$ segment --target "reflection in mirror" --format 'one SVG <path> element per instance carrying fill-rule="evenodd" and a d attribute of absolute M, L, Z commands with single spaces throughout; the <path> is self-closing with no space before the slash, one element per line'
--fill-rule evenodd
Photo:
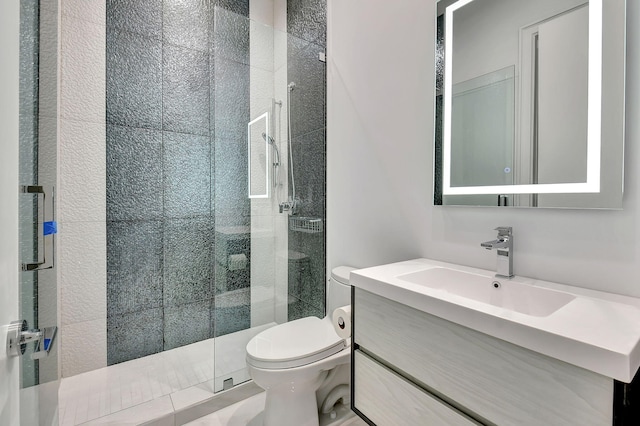
<path fill-rule="evenodd" d="M 514 138 L 514 67 L 512 66 L 453 85 L 452 94 L 450 185 L 454 187 L 509 185 L 514 183 L 512 168 Z"/>
<path fill-rule="evenodd" d="M 625 1 L 579 0 L 439 0 L 438 5 L 438 24 L 436 62 L 435 204 L 543 207 L 620 208 L 622 199 L 622 173 L 624 110 L 624 43 Z"/>

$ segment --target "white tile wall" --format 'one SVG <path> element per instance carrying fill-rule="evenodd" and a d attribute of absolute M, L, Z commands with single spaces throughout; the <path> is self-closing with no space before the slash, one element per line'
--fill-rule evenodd
<path fill-rule="evenodd" d="M 61 298 L 61 322 L 62 326 L 93 320 L 106 318 L 106 233 L 105 222 L 63 222 L 59 229 L 59 257 L 65 261 L 60 264 L 59 278 Z"/>
<path fill-rule="evenodd" d="M 274 0 L 273 7 L 274 8 L 273 15 L 273 27 L 277 30 L 283 32 L 287 32 L 287 0 Z"/>
<path fill-rule="evenodd" d="M 273 42 L 274 51 L 273 60 L 273 70 L 277 71 L 284 68 L 286 74 L 287 58 L 287 37 L 286 28 L 283 30 L 277 29 L 274 29 Z M 285 86 L 279 87 L 281 90 L 286 88 L 286 83 Z"/>
<path fill-rule="evenodd" d="M 105 104 L 106 66 L 105 51 L 106 29 L 105 1 L 96 0 L 62 0 L 61 5 L 60 52 L 60 97 L 58 194 L 57 209 L 59 226 L 58 243 L 58 265 L 61 375 L 67 377 L 106 366 L 106 155 Z"/>
<path fill-rule="evenodd" d="M 251 326 L 253 327 L 268 323 L 275 322 L 274 311 L 274 302 L 275 268 L 276 260 L 275 255 L 275 245 L 276 235 L 274 231 L 274 219 L 273 215 L 252 215 L 251 227 Z"/>
<path fill-rule="evenodd" d="M 260 114 L 268 110 L 271 117 L 271 102 L 274 96 L 274 74 L 272 70 L 267 70 L 262 68 L 251 66 L 250 73 L 250 79 L 251 107 L 252 117 L 255 118 Z"/>
<path fill-rule="evenodd" d="M 106 106 L 105 99 L 105 77 L 106 61 L 105 50 L 106 30 L 105 21 L 101 24 L 77 18 L 66 13 L 63 2 L 61 29 L 61 81 L 60 114 L 62 118 L 99 123 L 104 123 Z"/>
<path fill-rule="evenodd" d="M 58 216 L 59 221 L 64 222 L 95 221 L 105 221 L 106 203 L 105 189 L 106 185 L 106 151 L 105 147 L 106 125 L 104 121 L 98 123 L 60 119 L 59 175 L 60 185 L 58 195 L 64 207 L 60 209 Z"/>
<path fill-rule="evenodd" d="M 60 338 L 62 343 L 60 348 L 62 368 L 61 373 L 62 377 L 69 377 L 81 373 L 94 370 L 94 369 L 106 366 L 106 316 L 99 319 L 62 325 L 60 328 Z"/>
<path fill-rule="evenodd" d="M 269 71 L 273 71 L 274 67 L 274 30 L 270 23 L 267 24 L 250 20 L 250 27 L 251 67 L 254 67 Z M 263 81 L 263 83 L 269 82 L 273 85 L 273 78 L 271 78 Z M 253 93 L 251 97 L 253 100 Z"/>
<path fill-rule="evenodd" d="M 273 0 L 250 0 L 249 5 L 249 18 L 254 21 L 271 26 L 273 22 L 274 18 L 274 4 Z"/>
<path fill-rule="evenodd" d="M 275 253 L 276 257 L 275 274 L 275 322 L 279 324 L 288 321 L 288 243 L 287 239 L 283 237 L 276 238 Z M 275 231 L 277 236 L 284 236 L 288 235 L 288 215 L 280 215 L 275 218 Z"/>
<path fill-rule="evenodd" d="M 84 21 L 101 25 L 105 25 L 106 7 L 106 2 L 103 0 L 61 0 L 62 12 L 64 14 Z"/>

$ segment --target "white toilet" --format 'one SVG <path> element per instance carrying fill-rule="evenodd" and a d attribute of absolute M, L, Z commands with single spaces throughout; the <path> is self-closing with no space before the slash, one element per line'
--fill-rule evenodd
<path fill-rule="evenodd" d="M 248 371 L 254 382 L 266 391 L 265 409 L 263 415 L 264 426 L 319 426 L 318 406 L 324 401 L 324 411 L 330 411 L 334 403 L 340 399 L 348 406 L 349 388 L 350 338 L 344 339 L 336 334 L 332 321 L 332 313 L 337 308 L 351 303 L 351 288 L 348 283 L 350 271 L 355 268 L 341 266 L 333 269 L 327 290 L 326 316 L 322 320 L 316 317 L 308 317 L 275 326 L 260 333 L 250 340 L 246 347 Z M 337 416 L 333 411 L 331 418 Z M 343 411 L 348 412 L 347 406 Z"/>

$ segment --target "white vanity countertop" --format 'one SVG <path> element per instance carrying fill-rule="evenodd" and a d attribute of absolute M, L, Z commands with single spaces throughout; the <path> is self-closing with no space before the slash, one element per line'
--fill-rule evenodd
<path fill-rule="evenodd" d="M 426 259 L 408 261 L 351 271 L 350 282 L 353 286 L 458 324 L 543 354 L 627 383 L 631 382 L 640 364 L 640 299 L 516 276 L 511 281 L 573 294 L 575 299 L 551 314 L 543 317 L 524 314 L 397 278 L 406 274 L 434 268 L 445 268 L 485 276 L 491 281 L 496 272 Z M 506 278 L 495 278 L 501 282 L 508 282 Z"/>

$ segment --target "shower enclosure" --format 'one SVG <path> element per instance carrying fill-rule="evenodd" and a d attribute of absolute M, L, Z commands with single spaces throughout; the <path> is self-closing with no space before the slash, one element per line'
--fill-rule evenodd
<path fill-rule="evenodd" d="M 295 317 L 324 314 L 324 119 L 324 47 L 273 28 L 273 23 L 250 19 L 251 2 L 164 1 L 160 11 L 147 2 L 107 2 L 106 124 L 107 306 L 107 363 L 111 365 L 214 338 L 209 345 L 199 345 L 215 362 L 215 391 L 225 389 L 249 379 L 244 364 L 244 345 L 254 334 L 269 326 Z M 293 187 L 296 177 L 287 173 L 298 155 L 301 159 L 298 193 L 306 191 L 307 201 L 294 200 Z M 294 96 L 299 96 L 299 122 L 289 122 Z M 282 22 L 294 23 L 284 9 L 276 10 L 278 2 L 272 4 Z M 290 214 L 304 210 L 305 201 L 312 216 L 290 218 Z M 289 229 L 293 233 L 299 247 L 290 255 Z M 292 74 L 301 77 L 294 93 L 288 88 Z M 307 136 L 303 148 L 296 153 L 294 138 Z M 309 139 L 302 127 L 323 131 Z M 310 178 L 322 180 L 311 183 L 304 175 L 315 169 L 321 170 Z M 307 151 L 314 157 L 302 160 Z"/>
<path fill-rule="evenodd" d="M 36 362 L 24 357 L 22 387 L 30 389 L 61 376 L 59 422 L 77 424 L 200 384 L 215 393 L 249 380 L 245 364 L 245 345 L 256 333 L 275 324 L 310 315 L 323 317 L 325 306 L 325 31 L 325 2 L 318 0 L 184 0 L 59 2 L 55 0 L 23 1 L 23 56 L 35 59 L 24 61 L 20 72 L 25 95 L 36 96 L 43 84 L 58 80 L 61 87 L 51 109 L 42 108 L 39 124 L 25 119 L 21 128 L 21 160 L 27 185 L 47 184 L 56 196 L 55 268 L 22 273 L 22 311 L 32 324 L 53 325 L 59 320 L 59 334 L 50 358 Z M 41 236 L 36 217 L 41 211 L 31 196 L 21 198 L 21 251 L 24 259 L 35 253 L 34 243 Z M 39 300 L 57 300 L 57 310 L 38 311 Z M 37 33 L 45 28 L 48 44 L 39 46 Z M 61 72 L 39 66 L 43 60 L 52 60 Z"/>

